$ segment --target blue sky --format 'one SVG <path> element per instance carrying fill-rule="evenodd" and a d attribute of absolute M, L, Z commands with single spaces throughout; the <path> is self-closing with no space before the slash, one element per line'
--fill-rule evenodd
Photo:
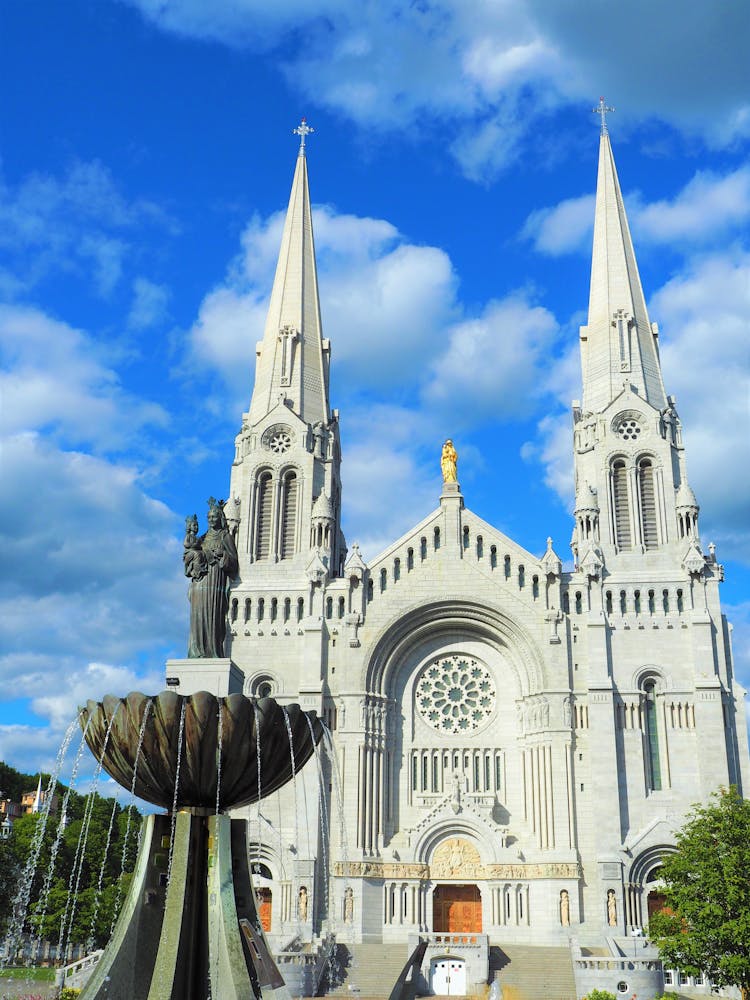
<path fill-rule="evenodd" d="M 664 376 L 683 420 L 690 478 L 702 507 L 702 539 L 715 542 L 728 574 L 722 593 L 734 628 L 739 677 L 750 685 L 750 492 L 747 435 L 748 316 L 750 312 L 750 75 L 746 56 L 750 8 L 733 0 L 645 3 L 443 0 L 436 2 L 266 0 L 37 0 L 4 5 L 0 38 L 0 341 L 3 350 L 2 607 L 5 639 L 0 666 L 0 758 L 28 771 L 47 765 L 76 706 L 88 697 L 160 688 L 165 657 L 185 654 L 188 606 L 180 556 L 182 518 L 227 491 L 234 436 L 247 405 L 296 152 L 292 129 L 304 114 L 316 130 L 308 142 L 324 328 L 333 345 L 332 403 L 341 409 L 345 532 L 370 557 L 433 509 L 439 493 L 439 446 L 448 435 L 457 442 L 466 504 L 532 551 L 540 554 L 550 533 L 561 556 L 569 554 L 571 485 L 570 400 L 580 396 L 576 333 L 587 308 L 598 128 L 592 109 L 602 93 L 617 109 L 609 125 L 652 321 L 660 324 Z"/>

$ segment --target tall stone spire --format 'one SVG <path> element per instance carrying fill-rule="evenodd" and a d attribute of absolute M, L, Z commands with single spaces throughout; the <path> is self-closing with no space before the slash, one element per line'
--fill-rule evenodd
<path fill-rule="evenodd" d="M 304 138 L 313 130 L 303 121 L 294 131 L 300 135 L 300 144 L 263 339 L 258 345 L 255 381 L 249 416 L 251 426 L 257 424 L 284 396 L 288 405 L 305 423 L 329 422 L 328 381 L 328 342 L 323 340 Z"/>
<path fill-rule="evenodd" d="M 595 110 L 602 117 L 598 170 L 588 324 L 581 328 L 581 352 L 583 383 L 583 411 L 600 412 L 618 395 L 625 383 L 631 384 L 639 394 L 659 410 L 667 406 L 657 347 L 657 327 L 650 324 L 605 119 L 606 107 L 602 100 Z"/>
<path fill-rule="evenodd" d="M 322 334 L 305 146 L 306 137 L 313 131 L 304 119 L 294 131 L 301 139 L 263 338 L 258 344 L 255 383 L 249 411 L 242 416 L 242 427 L 235 440 L 235 454 L 230 483 L 231 499 L 224 511 L 237 546 L 241 584 L 235 591 L 237 601 L 253 601 L 253 588 L 270 583 L 287 588 L 303 584 L 306 593 L 311 581 L 340 575 L 346 558 L 346 544 L 340 528 L 341 513 L 340 446 L 338 412 L 329 408 L 330 345 Z"/>

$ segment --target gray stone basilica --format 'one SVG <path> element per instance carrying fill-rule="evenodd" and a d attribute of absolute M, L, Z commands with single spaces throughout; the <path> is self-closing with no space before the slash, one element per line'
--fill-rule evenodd
<path fill-rule="evenodd" d="M 541 557 L 524 549 L 466 507 L 449 451 L 443 453 L 443 489 L 435 509 L 370 563 L 342 537 L 339 415 L 328 400 L 332 346 L 321 325 L 304 137 L 298 156 L 265 330 L 258 345 L 254 392 L 238 433 L 225 516 L 236 546 L 240 567 L 230 589 L 225 657 L 169 662 L 167 671 L 180 690 L 242 691 L 317 710 L 330 729 L 339 767 L 310 763 L 288 788 L 247 811 L 263 920 L 272 943 L 281 948 L 293 935 L 312 942 L 333 925 L 355 942 L 404 943 L 417 932 L 483 932 L 491 943 L 594 946 L 645 927 L 659 896 L 659 866 L 690 806 L 729 782 L 750 790 L 750 771 L 742 689 L 734 678 L 730 634 L 718 592 L 724 570 L 700 539 L 698 503 L 689 483 L 683 428 L 661 372 L 657 326 L 648 316 L 607 129 L 600 140 L 588 322 L 580 331 L 582 393 L 572 407 L 571 457 L 576 481 L 572 572 L 565 572 L 550 540 Z"/>

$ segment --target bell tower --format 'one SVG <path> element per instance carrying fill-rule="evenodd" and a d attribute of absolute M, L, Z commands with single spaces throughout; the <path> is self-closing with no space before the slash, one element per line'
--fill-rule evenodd
<path fill-rule="evenodd" d="M 588 321 L 580 330 L 583 397 L 573 405 L 576 500 L 572 546 L 577 565 L 595 572 L 605 563 L 609 570 L 627 567 L 647 553 L 651 562 L 660 554 L 670 565 L 685 559 L 692 549 L 699 553 L 698 506 L 687 480 L 684 449 L 674 398 L 666 394 L 660 365 L 657 326 L 649 318 L 615 165 L 606 120 L 607 108 L 602 98 L 596 111 L 601 117 L 601 126 Z"/>
<path fill-rule="evenodd" d="M 338 413 L 329 406 L 330 343 L 322 334 L 306 154 L 306 137 L 314 130 L 303 120 L 295 130 L 300 144 L 263 339 L 257 344 L 255 382 L 250 405 L 236 439 L 227 518 L 236 540 L 242 585 L 261 583 L 288 586 L 310 574 L 328 579 L 340 575 L 347 550 L 340 529 L 341 488 Z M 322 510 L 325 514 L 323 530 L 319 530 Z"/>

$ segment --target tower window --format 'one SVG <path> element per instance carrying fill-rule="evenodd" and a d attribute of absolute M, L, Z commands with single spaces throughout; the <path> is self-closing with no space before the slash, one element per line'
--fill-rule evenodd
<path fill-rule="evenodd" d="M 656 504 L 653 466 L 651 461 L 643 458 L 638 465 L 638 480 L 639 498 L 643 544 L 646 549 L 656 548 L 658 542 Z"/>
<path fill-rule="evenodd" d="M 437 550 L 440 548 L 440 528 L 436 526 L 434 529 L 434 549 Z"/>
<path fill-rule="evenodd" d="M 657 722 L 656 688 L 654 680 L 650 679 L 643 684 L 646 767 L 646 774 L 649 790 L 661 790 L 662 784 L 659 751 L 659 742 Z"/>
<path fill-rule="evenodd" d="M 270 471 L 261 474 L 258 481 L 255 553 L 257 559 L 268 558 L 270 551 L 272 511 L 272 479 Z"/>
<path fill-rule="evenodd" d="M 611 477 L 615 543 L 619 550 L 629 550 L 632 546 L 628 499 L 627 476 L 627 470 L 624 460 L 618 460 L 613 463 Z"/>
<path fill-rule="evenodd" d="M 343 620 L 345 612 L 345 597 L 341 596 L 338 601 L 338 618 Z"/>
<path fill-rule="evenodd" d="M 288 596 L 284 601 L 283 618 L 284 622 L 288 622 L 290 618 L 291 612 L 291 600 Z"/>
<path fill-rule="evenodd" d="M 304 615 L 304 598 L 299 598 L 297 604 L 297 622 L 301 621 Z"/>
<path fill-rule="evenodd" d="M 282 489 L 282 517 L 280 547 L 280 559 L 290 558 L 295 552 L 298 481 L 295 472 L 290 472 L 284 477 Z"/>

